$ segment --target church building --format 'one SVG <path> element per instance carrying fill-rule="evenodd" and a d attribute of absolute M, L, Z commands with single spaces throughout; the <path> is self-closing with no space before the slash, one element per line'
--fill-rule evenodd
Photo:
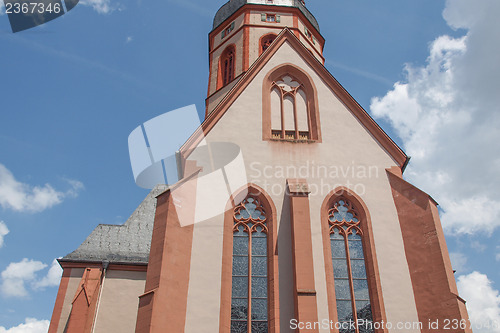
<path fill-rule="evenodd" d="M 209 37 L 209 77 L 205 120 L 178 151 L 178 161 L 183 177 L 175 184 L 156 186 L 123 225 L 99 225 L 76 250 L 59 260 L 63 272 L 48 333 L 288 333 L 295 332 L 333 333 L 473 332 L 452 323 L 468 320 L 465 301 L 459 296 L 436 203 L 430 196 L 403 179 L 403 173 L 410 159 L 329 72 L 324 65 L 323 49 L 325 42 L 315 17 L 301 0 L 230 0 L 216 13 Z M 225 208 L 200 222 L 183 223 L 174 190 L 190 185 L 187 197 L 197 197 L 196 177 L 204 168 L 189 160 L 203 145 L 219 142 L 227 143 L 239 148 L 246 182 L 238 188 L 231 188 Z M 181 213 L 195 208 L 185 202 Z"/>

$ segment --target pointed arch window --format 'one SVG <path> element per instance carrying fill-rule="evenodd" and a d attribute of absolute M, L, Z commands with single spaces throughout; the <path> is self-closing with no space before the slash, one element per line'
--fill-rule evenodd
<path fill-rule="evenodd" d="M 235 56 L 235 49 L 233 45 L 231 45 L 221 54 L 220 61 L 220 68 L 219 72 L 220 82 L 220 88 L 227 85 L 234 79 L 235 75 L 235 63 L 236 65 Z"/>
<path fill-rule="evenodd" d="M 300 68 L 292 64 L 284 64 L 273 69 L 266 77 L 263 84 L 263 140 L 278 140 L 296 142 L 321 142 L 321 136 L 318 106 L 318 101 L 316 88 L 310 76 Z"/>
<path fill-rule="evenodd" d="M 328 211 L 328 222 L 335 291 L 336 310 L 339 322 L 346 328 L 339 331 L 345 333 L 375 333 L 369 322 L 373 322 L 372 306 L 363 245 L 363 237 L 365 237 L 361 224 L 363 222 L 360 218 L 356 208 L 346 197 L 338 197 Z M 350 322 L 358 323 L 358 319 L 365 322 L 354 329 L 350 328 Z"/>
<path fill-rule="evenodd" d="M 260 47 L 260 54 L 261 54 L 267 50 L 274 40 L 275 40 L 276 36 L 275 34 L 268 34 L 270 35 L 266 35 L 261 38 Z"/>
<path fill-rule="evenodd" d="M 249 196 L 234 209 L 233 218 L 233 251 L 232 274 L 231 317 L 231 333 L 268 333 L 268 241 L 269 231 L 267 223 L 267 214 L 259 199 L 253 196 Z"/>
<path fill-rule="evenodd" d="M 303 86 L 299 81 L 290 75 L 286 75 L 273 82 L 271 93 L 271 121 L 272 139 L 301 140 L 310 140 L 310 133 L 307 96 Z"/>

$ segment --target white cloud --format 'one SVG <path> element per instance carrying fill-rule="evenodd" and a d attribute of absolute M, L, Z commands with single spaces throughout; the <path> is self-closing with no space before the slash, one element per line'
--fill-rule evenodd
<path fill-rule="evenodd" d="M 126 39 L 126 43 L 129 43 L 133 41 L 133 36 L 127 36 Z"/>
<path fill-rule="evenodd" d="M 480 253 L 482 253 L 487 250 L 487 246 L 481 242 L 477 241 L 473 241 L 471 242 L 470 243 L 470 247 Z"/>
<path fill-rule="evenodd" d="M 70 189 L 65 192 L 65 196 L 75 198 L 80 194 L 78 193 L 85 189 L 85 187 L 83 183 L 77 180 L 76 180 L 65 178 L 64 180 L 70 185 Z"/>
<path fill-rule="evenodd" d="M 48 320 L 39 320 L 32 318 L 26 318 L 24 323 L 12 328 L 8 329 L 0 326 L 0 333 L 47 333 L 50 323 Z"/>
<path fill-rule="evenodd" d="M 115 7 L 112 5 L 110 0 L 82 0 L 78 3 L 80 4 L 92 7 L 92 8 L 100 14 L 107 14 L 115 10 Z"/>
<path fill-rule="evenodd" d="M 458 277 L 458 287 L 461 297 L 467 301 L 467 306 L 469 315 L 474 333 L 500 333 L 500 298 L 498 290 L 493 289 L 492 283 L 487 276 L 478 272 L 474 272 L 468 275 L 463 275 Z"/>
<path fill-rule="evenodd" d="M 44 288 L 49 287 L 55 287 L 59 286 L 61 277 L 62 275 L 62 271 L 63 271 L 56 259 L 54 259 L 48 272 L 47 275 L 40 280 L 33 283 L 33 288 L 36 289 Z"/>
<path fill-rule="evenodd" d="M 59 204 L 67 197 L 76 197 L 80 191 L 84 188 L 83 184 L 79 181 L 67 179 L 66 180 L 70 186 L 69 190 L 65 192 L 56 191 L 49 183 L 42 186 L 33 186 L 17 181 L 12 173 L 4 165 L 0 164 L 0 205 L 5 209 L 11 209 L 20 212 L 39 212 Z"/>
<path fill-rule="evenodd" d="M 497 251 L 499 251 L 496 256 L 496 260 L 499 261 L 500 261 L 500 246 L 498 246 L 497 249 Z"/>
<path fill-rule="evenodd" d="M 11 297 L 24 297 L 28 296 L 28 292 L 26 288 L 26 283 L 36 281 L 36 273 L 48 266 L 39 261 L 29 260 L 25 258 L 21 262 L 15 263 L 11 263 L 0 275 L 2 280 L 0 286 L 0 290 L 4 296 Z"/>
<path fill-rule="evenodd" d="M 467 258 L 463 253 L 455 252 L 450 252 L 450 257 L 453 269 L 459 272 L 462 272 L 466 270 Z"/>
<path fill-rule="evenodd" d="M 500 1 L 494 0 L 448 0 L 443 15 L 450 27 L 467 29 L 465 37 L 440 36 L 431 43 L 429 56 L 426 65 L 421 67 L 405 66 L 406 82 L 398 82 L 384 97 L 372 99 L 371 110 L 375 117 L 388 119 L 403 141 L 405 150 L 413 158 L 405 174 L 408 180 L 425 190 L 436 198 L 444 211 L 442 221 L 446 231 L 453 234 L 491 233 L 500 226 L 500 175 L 497 171 L 500 167 L 500 97 L 498 93 L 498 79 L 500 75 L 500 43 L 498 37 L 500 26 Z"/>
<path fill-rule="evenodd" d="M 62 273 L 62 269 L 55 258 L 44 276 L 40 273 L 49 266 L 39 261 L 24 259 L 16 263 L 15 263 L 10 263 L 4 271 L 0 275 L 0 294 L 6 297 L 26 297 L 29 295 L 28 288 L 35 291 L 42 290 L 49 287 L 55 287 L 59 286 Z"/>
<path fill-rule="evenodd" d="M 0 221 L 0 248 L 2 248 L 4 243 L 4 238 L 9 232 L 9 231 L 6 225 L 3 221 Z"/>

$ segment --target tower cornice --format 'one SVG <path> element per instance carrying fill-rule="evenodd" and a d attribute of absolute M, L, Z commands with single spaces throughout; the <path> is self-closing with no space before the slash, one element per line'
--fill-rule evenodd
<path fill-rule="evenodd" d="M 279 7 L 298 8 L 310 23 L 317 31 L 319 34 L 320 30 L 319 24 L 313 14 L 309 11 L 301 0 L 275 0 L 271 3 L 266 0 L 231 0 L 221 7 L 216 14 L 214 18 L 213 25 L 213 30 L 217 29 L 221 25 L 242 7 L 248 4 L 259 5 L 263 5 L 271 7 Z"/>
<path fill-rule="evenodd" d="M 210 71 L 207 95 L 210 99 L 207 106 L 227 93 L 231 82 L 249 69 L 252 65 L 268 46 L 270 42 L 285 28 L 291 30 L 297 37 L 320 62 L 324 63 L 323 51 L 325 40 L 318 30 L 304 14 L 302 10 L 291 0 L 273 0 L 274 5 L 270 5 L 268 1 L 250 0 L 226 14 L 232 13 L 217 27 L 209 33 L 209 57 Z"/>
<path fill-rule="evenodd" d="M 232 22 L 239 16 L 246 12 L 255 11 L 262 9 L 261 6 L 253 4 L 248 4 L 241 7 L 229 17 L 225 20 L 226 24 L 222 24 L 220 25 L 209 33 L 209 53 L 211 53 L 217 48 L 223 45 L 214 46 L 214 42 L 213 38 L 226 28 L 227 22 Z M 275 6 L 269 6 L 271 10 L 272 8 L 276 9 L 272 12 L 286 12 L 298 15 L 299 17 L 304 18 L 303 13 L 295 7 Z M 326 41 L 324 37 L 323 37 L 318 30 L 315 35 L 321 47 L 321 51 L 319 55 L 324 63 L 322 51 Z M 261 25 L 249 24 L 246 20 L 241 27 L 234 31 L 234 34 L 245 27 L 266 27 L 265 25 Z M 302 20 L 305 26 L 309 29 L 316 29 L 308 20 Z M 304 34 L 296 27 L 289 26 L 287 28 L 293 31 L 296 31 L 296 34 Z M 311 44 L 311 42 L 306 39 L 304 39 L 307 43 Z"/>

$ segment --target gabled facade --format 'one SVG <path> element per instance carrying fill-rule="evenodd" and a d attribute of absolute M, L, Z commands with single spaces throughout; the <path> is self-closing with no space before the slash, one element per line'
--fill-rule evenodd
<path fill-rule="evenodd" d="M 171 189 L 156 188 L 124 226 L 99 226 L 80 248 L 60 261 L 64 271 L 49 332 L 218 332 L 222 333 L 305 332 L 432 332 L 428 322 L 468 319 L 465 304 L 458 294 L 435 202 L 429 196 L 403 180 L 402 174 L 409 159 L 323 66 L 322 52 L 324 40 L 319 33 L 319 25 L 301 0 L 249 1 L 231 0 L 217 12 L 210 36 L 210 72 L 206 120 L 181 149 L 182 161 L 186 161 L 205 143 L 228 142 L 238 146 L 243 157 L 248 183 L 239 189 L 234 189 L 225 212 L 196 224 L 181 226 Z M 185 178 L 190 177 L 189 166 L 185 163 Z M 467 328 L 453 332 L 471 332 Z"/>

